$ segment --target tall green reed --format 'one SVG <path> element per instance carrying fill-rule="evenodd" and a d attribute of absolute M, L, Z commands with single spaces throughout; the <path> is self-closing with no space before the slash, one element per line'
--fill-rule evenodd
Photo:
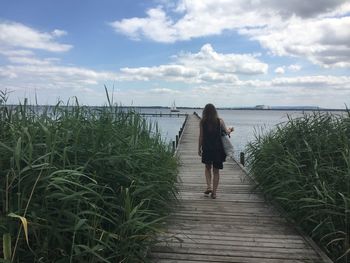
<path fill-rule="evenodd" d="M 41 112 L 29 105 L 27 101 L 16 107 L 7 107 L 4 100 L 0 110 L 0 230 L 3 237 L 3 257 L 9 262 L 144 262 L 149 246 L 155 242 L 155 234 L 162 229 L 164 220 L 170 211 L 168 204 L 176 195 L 177 160 L 172 156 L 171 148 L 163 143 L 158 133 L 139 115 L 132 111 L 124 111 L 120 108 L 110 105 L 105 107 L 95 108 L 80 106 L 76 100 L 66 105 L 59 103 L 54 107 L 40 108 Z"/>
<path fill-rule="evenodd" d="M 327 113 L 320 113 L 306 114 L 302 117 L 295 119 L 289 118 L 288 122 L 278 126 L 276 130 L 264 135 L 257 134 L 255 140 L 248 145 L 247 150 L 249 157 L 248 162 L 251 175 L 258 181 L 260 187 L 266 195 L 279 203 L 291 218 L 295 220 L 324 250 L 335 262 L 350 262 L 350 244 L 349 240 L 350 234 L 350 113 L 344 116 L 338 116 Z"/>

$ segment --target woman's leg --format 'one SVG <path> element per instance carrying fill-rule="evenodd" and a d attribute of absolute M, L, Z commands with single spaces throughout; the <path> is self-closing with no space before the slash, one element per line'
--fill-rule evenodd
<path fill-rule="evenodd" d="M 215 168 L 213 168 L 213 188 L 212 197 L 215 198 L 216 196 L 216 192 L 218 187 L 219 181 L 219 169 Z"/>
<path fill-rule="evenodd" d="M 205 174 L 207 187 L 207 191 L 210 190 L 211 190 L 211 177 L 212 179 L 211 173 L 211 169 L 212 165 L 210 164 L 206 164 L 205 167 Z"/>

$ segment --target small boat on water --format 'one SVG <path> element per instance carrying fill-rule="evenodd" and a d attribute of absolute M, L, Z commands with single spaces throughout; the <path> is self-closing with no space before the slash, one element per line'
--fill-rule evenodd
<path fill-rule="evenodd" d="M 171 107 L 170 111 L 173 112 L 180 112 L 176 107 L 175 102 L 176 101 L 174 101 Z"/>

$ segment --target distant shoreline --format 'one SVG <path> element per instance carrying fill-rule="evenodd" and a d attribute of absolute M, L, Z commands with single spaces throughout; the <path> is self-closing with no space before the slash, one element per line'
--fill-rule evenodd
<path fill-rule="evenodd" d="M 324 108 L 312 107 L 304 107 L 306 108 L 300 107 L 286 107 L 280 106 L 282 107 L 263 108 L 247 107 L 217 107 L 218 110 L 233 110 L 256 111 L 343 111 L 345 112 L 349 110 L 347 109 Z M 151 109 L 168 109 L 170 110 L 172 108 L 165 106 L 128 106 L 116 105 L 121 108 Z M 200 107 L 177 107 L 177 109 L 182 110 L 201 110 L 204 108 Z M 34 107 L 54 107 L 57 105 L 29 105 L 27 106 Z M 94 108 L 101 108 L 106 106 L 100 106 L 80 105 L 83 106 Z M 9 104 L 5 106 L 12 107 L 20 106 L 17 104 Z M 70 105 L 69 106 L 65 105 L 64 105 L 60 105 L 60 107 L 74 107 Z"/>
<path fill-rule="evenodd" d="M 282 108 L 264 109 L 246 108 L 218 108 L 218 110 L 245 110 L 262 111 L 342 111 L 346 112 L 348 110 L 344 109 L 333 109 L 321 108 L 317 109 L 307 108 Z"/>

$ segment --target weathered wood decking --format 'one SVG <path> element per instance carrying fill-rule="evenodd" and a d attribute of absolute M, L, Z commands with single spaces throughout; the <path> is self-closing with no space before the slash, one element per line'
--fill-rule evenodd
<path fill-rule="evenodd" d="M 199 126 L 199 120 L 196 116 L 190 115 L 181 138 L 177 153 L 181 160 L 179 194 L 180 202 L 168 223 L 167 233 L 159 237 L 162 242 L 153 248 L 151 256 L 154 262 L 162 263 L 229 262 L 249 263 L 258 262 L 276 263 L 307 262 L 332 262 L 321 252 L 316 248 L 283 219 L 273 207 L 265 202 L 261 194 L 252 190 L 253 184 L 245 174 L 238 164 L 231 160 L 226 162 L 220 174 L 220 181 L 216 200 L 204 196 L 203 192 L 206 188 L 204 173 L 204 168 L 197 153 Z"/>

